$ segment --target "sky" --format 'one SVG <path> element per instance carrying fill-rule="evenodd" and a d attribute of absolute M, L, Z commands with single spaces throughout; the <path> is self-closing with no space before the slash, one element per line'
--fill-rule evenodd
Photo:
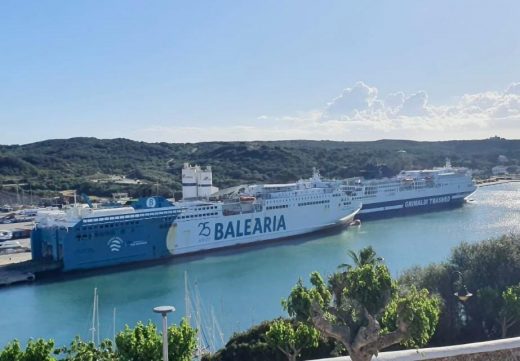
<path fill-rule="evenodd" d="M 87 136 L 102 138 L 126 138 L 151 142 L 191 142 L 206 141 L 304 139 L 352 141 L 386 139 L 441 140 L 486 138 L 496 136 L 520 140 L 520 1 L 405 0 L 399 1 L 296 0 L 226 1 L 130 1 L 2 0 L 0 4 L 0 144 L 24 144 L 48 139 Z"/>

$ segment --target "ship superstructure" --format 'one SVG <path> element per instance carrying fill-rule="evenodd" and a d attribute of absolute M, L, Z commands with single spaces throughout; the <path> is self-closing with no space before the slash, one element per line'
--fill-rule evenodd
<path fill-rule="evenodd" d="M 367 180 L 360 178 L 352 178 L 344 181 L 346 190 L 353 195 L 353 199 L 362 202 L 363 206 L 356 218 L 362 219 L 431 210 L 460 206 L 476 189 L 471 173 L 467 168 L 459 167 L 452 167 L 448 159 L 444 167 L 420 170 L 403 170 L 397 176 L 390 178 Z"/>
<path fill-rule="evenodd" d="M 160 197 L 151 197 L 142 199 L 131 207 L 104 209 L 95 209 L 76 206 L 66 210 L 39 214 L 31 238 L 33 259 L 58 261 L 62 262 L 64 271 L 93 268 L 162 258 L 300 235 L 350 222 L 361 207 L 361 202 L 351 199 L 339 181 L 323 181 L 316 170 L 312 178 L 289 184 L 269 184 L 240 186 L 229 192 L 220 192 L 218 198 L 210 201 L 208 195 L 215 190 L 212 185 L 211 168 L 202 169 L 185 164 L 183 171 L 183 201 L 172 202 Z"/>

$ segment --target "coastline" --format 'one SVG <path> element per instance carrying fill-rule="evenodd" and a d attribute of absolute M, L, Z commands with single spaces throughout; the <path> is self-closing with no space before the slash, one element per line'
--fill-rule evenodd
<path fill-rule="evenodd" d="M 512 175 L 508 177 L 497 177 L 480 180 L 476 180 L 475 182 L 477 186 L 478 187 L 482 187 L 500 184 L 512 183 L 516 182 L 520 182 L 520 175 Z"/>

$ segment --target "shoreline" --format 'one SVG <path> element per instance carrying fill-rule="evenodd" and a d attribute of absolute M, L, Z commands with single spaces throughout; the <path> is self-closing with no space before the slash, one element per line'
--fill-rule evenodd
<path fill-rule="evenodd" d="M 482 187 L 495 185 L 502 184 L 520 182 L 520 178 L 511 178 L 509 179 L 488 179 L 477 181 L 476 182 L 476 186 L 478 187 Z"/>

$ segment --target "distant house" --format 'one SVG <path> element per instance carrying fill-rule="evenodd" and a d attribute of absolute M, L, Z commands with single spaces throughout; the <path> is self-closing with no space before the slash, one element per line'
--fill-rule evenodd
<path fill-rule="evenodd" d="M 503 164 L 508 162 L 508 158 L 504 155 L 499 155 L 497 161 L 498 159 L 498 162 Z"/>
<path fill-rule="evenodd" d="M 492 173 L 494 176 L 505 175 L 509 174 L 508 169 L 509 167 L 507 166 L 499 165 L 492 168 Z"/>

